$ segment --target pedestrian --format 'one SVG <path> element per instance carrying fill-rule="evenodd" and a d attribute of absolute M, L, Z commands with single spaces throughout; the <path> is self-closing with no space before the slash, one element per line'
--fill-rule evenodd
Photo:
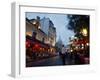
<path fill-rule="evenodd" d="M 80 60 L 79 53 L 76 51 L 74 51 L 74 57 L 75 63 L 73 64 L 80 64 Z"/>
<path fill-rule="evenodd" d="M 62 45 L 61 53 L 62 55 L 62 59 L 63 65 L 65 65 L 65 61 L 66 51 L 66 47 L 65 49 L 64 45 Z"/>

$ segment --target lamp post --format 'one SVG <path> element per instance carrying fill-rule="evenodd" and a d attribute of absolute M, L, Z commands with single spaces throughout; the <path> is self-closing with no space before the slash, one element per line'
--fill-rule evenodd
<path fill-rule="evenodd" d="M 88 33 L 86 28 L 83 28 L 82 30 L 82 34 L 83 36 L 87 36 Z"/>

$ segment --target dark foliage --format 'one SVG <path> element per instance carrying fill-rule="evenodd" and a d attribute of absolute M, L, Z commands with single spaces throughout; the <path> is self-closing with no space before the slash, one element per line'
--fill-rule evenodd
<path fill-rule="evenodd" d="M 90 22 L 89 15 L 69 15 L 67 16 L 69 20 L 69 22 L 67 26 L 68 29 L 73 31 L 75 34 L 75 36 L 79 37 L 83 37 L 80 33 L 83 28 L 86 28 L 88 31 L 88 37 L 89 35 L 89 30 Z"/>

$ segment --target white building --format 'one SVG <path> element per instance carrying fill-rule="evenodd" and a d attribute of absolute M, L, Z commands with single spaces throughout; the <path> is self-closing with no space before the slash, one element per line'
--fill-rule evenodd
<path fill-rule="evenodd" d="M 27 19 L 26 20 L 26 35 L 33 37 L 32 36 L 33 32 L 36 32 L 36 39 L 42 42 L 46 43 L 46 40 L 43 38 L 47 38 L 47 36 L 43 31 L 39 29 L 39 24 L 38 27 L 36 23 L 35 25 L 35 21 L 37 20 L 34 19 L 32 24 L 31 21 Z"/>
<path fill-rule="evenodd" d="M 32 19 L 28 21 L 27 19 L 26 24 L 26 34 L 27 34 L 31 36 L 32 36 L 32 33 L 33 31 L 37 33 L 37 34 L 36 38 L 41 41 L 45 41 L 43 42 L 52 46 L 55 46 L 56 40 L 56 28 L 55 28 L 53 23 L 49 18 L 45 18 L 45 17 L 41 19 L 37 16 L 37 19 Z"/>
<path fill-rule="evenodd" d="M 49 24 L 49 18 L 45 18 L 44 16 L 44 18 L 40 20 L 41 29 L 40 27 L 40 29 L 44 31 L 42 32 L 45 32 L 48 36 Z"/>
<path fill-rule="evenodd" d="M 40 20 L 40 27 L 41 25 L 40 29 L 47 34 L 48 38 L 47 37 L 47 42 L 45 43 L 51 44 L 49 45 L 55 46 L 56 40 L 56 28 L 55 28 L 53 23 L 49 18 L 45 18 L 44 16 L 44 18 Z"/>

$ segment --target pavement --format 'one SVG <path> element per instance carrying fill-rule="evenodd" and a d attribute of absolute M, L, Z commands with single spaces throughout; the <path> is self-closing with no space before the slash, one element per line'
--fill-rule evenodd
<path fill-rule="evenodd" d="M 58 66 L 63 65 L 63 62 L 61 57 L 60 56 L 56 56 L 54 57 L 53 57 L 46 59 L 41 60 L 32 62 L 28 62 L 26 65 L 26 67 L 35 67 L 48 66 Z M 66 58 L 65 63 L 65 65 L 73 64 L 72 61 Z"/>

